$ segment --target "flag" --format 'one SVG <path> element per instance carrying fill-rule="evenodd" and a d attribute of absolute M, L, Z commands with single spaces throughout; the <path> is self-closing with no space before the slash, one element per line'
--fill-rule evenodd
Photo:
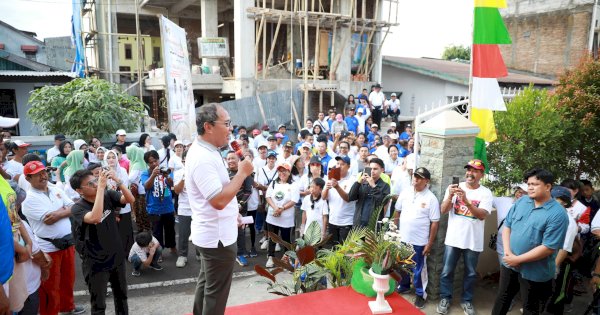
<path fill-rule="evenodd" d="M 480 159 L 486 164 L 486 173 L 489 169 L 486 152 L 486 142 L 494 142 L 497 138 L 493 110 L 500 110 L 505 112 L 506 108 L 497 78 L 508 75 L 498 44 L 511 44 L 511 38 L 501 16 L 498 8 L 506 8 L 506 0 L 474 0 L 475 5 L 474 12 L 474 23 L 472 53 L 472 82 L 470 100 L 470 119 L 479 126 L 480 131 L 476 138 L 474 150 L 474 157 Z"/>

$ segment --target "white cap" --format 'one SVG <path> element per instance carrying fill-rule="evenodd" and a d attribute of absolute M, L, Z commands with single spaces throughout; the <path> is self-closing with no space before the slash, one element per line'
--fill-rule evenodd
<path fill-rule="evenodd" d="M 9 128 L 14 126 L 18 124 L 19 120 L 19 118 L 12 118 L 0 116 L 0 128 Z"/>
<path fill-rule="evenodd" d="M 116 131 L 116 134 L 117 136 L 122 135 L 126 135 L 126 131 L 124 129 L 120 129 Z"/>
<path fill-rule="evenodd" d="M 392 93 L 391 96 L 396 97 L 397 96 L 396 93 Z"/>
<path fill-rule="evenodd" d="M 18 147 L 24 147 L 31 146 L 31 144 L 30 143 L 26 143 L 21 140 L 13 140 L 15 141 L 11 141 Z"/>
<path fill-rule="evenodd" d="M 178 145 L 182 145 L 182 146 L 184 145 L 182 141 L 178 140 L 176 140 L 173 145 L 173 147 L 176 147 Z"/>
<path fill-rule="evenodd" d="M 397 133 L 391 133 L 387 135 L 391 138 L 389 139 L 396 140 L 399 138 L 399 137 Z"/>
<path fill-rule="evenodd" d="M 523 191 L 527 192 L 528 186 L 526 183 L 521 183 L 519 184 L 514 186 L 515 191 L 518 188 L 522 189 Z"/>
<path fill-rule="evenodd" d="M 396 127 L 397 126 L 395 122 L 391 122 L 390 125 L 390 127 Z"/>

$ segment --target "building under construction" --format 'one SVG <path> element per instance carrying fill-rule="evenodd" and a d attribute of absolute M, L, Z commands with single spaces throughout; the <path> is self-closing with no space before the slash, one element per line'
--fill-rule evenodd
<path fill-rule="evenodd" d="M 192 80 L 196 107 L 209 102 L 224 102 L 235 100 L 237 105 L 258 105 L 259 111 L 254 108 L 251 112 L 260 113 L 254 121 L 250 119 L 247 124 L 267 122 L 270 115 L 290 117 L 285 120 L 297 126 L 316 111 L 335 107 L 339 110 L 348 94 L 356 94 L 381 79 L 381 51 L 383 43 L 392 26 L 398 25 L 397 16 L 398 4 L 396 0 L 86 0 L 81 13 L 87 73 L 121 84 L 133 94 L 140 95 L 149 106 L 151 115 L 159 122 L 165 122 L 166 111 L 163 105 L 165 85 L 162 68 L 159 16 L 163 15 L 185 29 L 192 70 Z M 226 41 L 228 53 L 219 57 L 200 58 L 198 42 L 200 38 L 221 38 Z M 265 103 L 261 95 L 283 91 L 291 97 Z"/>

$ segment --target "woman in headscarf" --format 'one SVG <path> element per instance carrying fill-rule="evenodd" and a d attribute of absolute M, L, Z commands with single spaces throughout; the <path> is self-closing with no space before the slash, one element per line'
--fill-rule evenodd
<path fill-rule="evenodd" d="M 66 161 L 66 165 L 63 172 L 64 176 L 64 185 L 65 189 L 64 190 L 68 197 L 74 201 L 80 200 L 80 195 L 76 191 L 71 188 L 70 182 L 70 178 L 74 175 L 76 171 L 83 169 L 84 153 L 80 150 L 72 150 L 67 156 Z"/>
<path fill-rule="evenodd" d="M 133 211 L 138 233 L 142 231 L 151 231 L 151 225 L 146 208 L 145 188 L 141 182 L 140 184 L 142 172 L 146 170 L 147 166 L 143 158 L 144 152 L 141 148 L 134 146 L 130 146 L 125 149 L 130 162 L 129 181 L 131 185 L 130 189 L 135 197 L 135 201 L 133 205 Z"/>
<path fill-rule="evenodd" d="M 131 214 L 131 207 L 129 203 L 126 206 L 120 209 L 117 223 L 125 254 L 128 255 L 130 249 L 133 244 L 133 232 Z M 130 183 L 127 172 L 118 164 L 118 152 L 110 150 L 105 154 L 104 161 L 105 165 L 112 171 L 114 172 L 119 181 L 123 183 L 128 188 Z M 107 182 L 107 188 L 109 189 L 119 191 L 118 186 L 116 181 L 110 178 Z"/>
<path fill-rule="evenodd" d="M 67 155 L 71 152 L 73 147 L 70 141 L 62 141 L 59 145 L 59 155 L 53 158 L 52 161 L 51 166 L 57 168 L 55 175 L 55 181 L 65 183 L 64 172 L 64 168 L 66 165 L 65 160 L 66 162 Z"/>
<path fill-rule="evenodd" d="M 75 140 L 73 144 L 75 150 L 80 150 L 84 152 L 84 156 L 83 167 L 86 168 L 89 164 L 88 146 L 84 139 L 78 139 L 76 140 Z"/>
<path fill-rule="evenodd" d="M 98 161 L 98 163 L 102 164 L 104 163 L 104 159 L 105 155 L 108 150 L 108 149 L 104 148 L 106 147 L 101 146 L 97 148 L 96 147 L 96 152 L 95 154 Z"/>

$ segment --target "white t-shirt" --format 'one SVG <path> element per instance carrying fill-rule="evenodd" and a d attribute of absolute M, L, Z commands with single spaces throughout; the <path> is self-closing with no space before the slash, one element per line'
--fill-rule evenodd
<path fill-rule="evenodd" d="M 391 194 L 396 195 L 400 195 L 403 191 L 408 189 L 412 189 L 411 177 L 407 170 L 402 170 L 402 166 L 398 166 L 392 171 L 391 181 L 392 185 L 391 190 Z"/>
<path fill-rule="evenodd" d="M 173 151 L 169 149 L 169 158 L 167 158 L 167 150 L 164 148 L 162 148 L 158 150 L 159 157 L 159 161 L 160 163 L 159 167 L 164 168 L 169 167 L 169 161 L 176 155 Z"/>
<path fill-rule="evenodd" d="M 16 162 L 15 160 L 11 160 L 4 163 L 4 168 L 7 174 L 11 175 L 11 180 L 13 180 L 16 175 L 20 175 L 23 174 L 24 167 L 22 163 Z"/>
<path fill-rule="evenodd" d="M 180 194 L 179 192 L 178 199 L 178 215 L 187 216 L 192 216 L 192 211 L 190 206 L 189 199 L 185 186 L 184 187 Z M 178 170 L 173 173 L 174 179 L 174 185 L 177 185 L 184 179 L 185 171 L 183 168 Z"/>
<path fill-rule="evenodd" d="M 384 146 L 386 145 L 382 145 L 378 147 L 377 148 L 373 153 L 374 154 L 380 159 L 384 161 L 385 161 L 389 159 L 388 147 Z"/>
<path fill-rule="evenodd" d="M 269 169 L 267 165 L 265 165 L 257 170 L 256 174 L 257 178 L 256 180 L 259 184 L 263 185 L 267 185 L 274 180 L 278 179 L 277 170 L 277 169 L 274 165 L 273 169 Z M 262 195 L 262 191 L 260 191 L 259 194 Z"/>
<path fill-rule="evenodd" d="M 60 153 L 60 151 L 58 147 L 56 146 L 54 146 L 47 150 L 46 155 L 46 160 L 48 165 L 50 165 L 53 158 L 59 155 Z"/>
<path fill-rule="evenodd" d="M 30 295 L 37 291 L 41 284 L 41 268 L 30 259 L 23 263 L 24 265 L 28 294 Z M 35 238 L 35 236 L 27 222 L 23 221 L 21 223 L 25 228 L 30 238 L 32 243 L 31 248 L 32 255 L 40 251 L 39 245 Z"/>
<path fill-rule="evenodd" d="M 398 109 L 400 104 L 399 99 L 394 100 L 390 99 L 391 100 L 387 100 L 387 104 L 389 107 L 389 109 L 394 110 Z"/>
<path fill-rule="evenodd" d="M 131 170 L 131 168 L 128 176 L 129 178 L 129 182 L 132 184 L 136 184 L 138 187 L 138 194 L 142 195 L 145 194 L 145 188 L 143 184 L 142 182 L 141 184 L 141 175 L 143 171 L 141 170 Z"/>
<path fill-rule="evenodd" d="M 323 217 L 329 213 L 327 201 L 326 201 L 321 198 L 313 204 L 311 200 L 311 195 L 308 195 L 303 198 L 301 209 L 306 215 L 306 220 L 305 225 L 303 233 L 306 233 L 309 225 L 315 220 L 320 226 L 322 233 L 324 228 L 323 223 Z"/>
<path fill-rule="evenodd" d="M 275 184 L 271 183 L 266 192 L 266 198 L 270 198 L 274 202 L 276 206 L 280 207 L 289 202 L 290 201 L 298 202 L 300 198 L 297 185 L 293 184 L 275 182 Z M 274 209 L 269 205 L 266 221 L 268 223 L 279 227 L 288 228 L 294 226 L 294 206 L 283 211 L 279 217 L 273 217 Z"/>
<path fill-rule="evenodd" d="M 25 199 L 22 204 L 22 212 L 27 218 L 35 235 L 41 250 L 46 253 L 55 252 L 59 250 L 51 243 L 40 238 L 56 239 L 61 238 L 71 233 L 71 223 L 68 217 L 63 218 L 50 225 L 42 223 L 46 215 L 63 207 L 70 207 L 74 202 L 68 197 L 65 192 L 55 187 L 48 187 L 48 193 L 34 189 L 29 190 Z"/>
<path fill-rule="evenodd" d="M 401 213 L 400 218 L 399 227 L 402 241 L 419 246 L 426 246 L 429 240 L 430 226 L 431 222 L 438 222 L 440 218 L 440 208 L 438 199 L 435 196 L 427 187 L 419 193 L 412 189 L 407 189 L 401 193 L 395 205 L 396 211 Z"/>
<path fill-rule="evenodd" d="M 217 248 L 220 240 L 225 247 L 235 243 L 237 239 L 237 219 L 239 210 L 236 196 L 221 210 L 214 209 L 209 201 L 221 192 L 224 186 L 230 182 L 228 172 L 219 150 L 213 145 L 198 139 L 191 146 L 187 156 L 185 168 L 185 184 L 192 212 L 191 234 L 193 244 L 205 248 Z"/>
<path fill-rule="evenodd" d="M 335 188 L 332 187 L 328 192 L 327 200 L 328 200 L 330 208 L 329 217 L 329 223 L 336 226 L 352 226 L 356 203 L 357 201 L 345 202 Z M 356 180 L 356 175 L 348 174 L 345 178 L 339 179 L 338 184 L 347 194 Z"/>
<path fill-rule="evenodd" d="M 581 234 L 583 234 L 587 233 L 590 229 L 590 225 L 585 223 L 577 222 L 581 217 L 587 209 L 587 208 L 584 204 L 577 200 L 575 200 L 572 205 L 573 206 L 567 209 L 567 210 L 570 215 L 577 223 L 577 224 L 581 229 Z"/>
<path fill-rule="evenodd" d="M 379 91 L 380 92 L 372 91 L 369 95 L 368 99 L 374 107 L 381 107 L 384 103 L 386 100 L 385 96 L 384 96 L 383 92 Z"/>
<path fill-rule="evenodd" d="M 175 171 L 177 171 L 184 168 L 184 165 L 182 161 L 181 157 L 177 156 L 178 155 L 173 155 L 169 161 L 168 166 L 170 168 L 174 170 Z"/>
<path fill-rule="evenodd" d="M 503 246 L 502 234 L 505 227 L 504 223 L 504 219 L 505 219 L 509 211 L 514 203 L 514 199 L 511 197 L 493 197 L 493 206 L 496 210 L 497 214 L 497 235 L 496 250 L 498 254 L 503 255 L 504 251 Z M 502 224 L 500 227 L 500 222 Z"/>
<path fill-rule="evenodd" d="M 149 252 L 149 248 L 151 243 L 159 243 L 157 239 L 153 236 L 152 235 L 152 240 L 150 244 L 149 243 L 149 246 L 144 247 L 140 247 L 137 242 L 134 242 L 130 250 L 129 257 L 128 255 L 128 259 L 131 263 L 131 260 L 134 254 L 138 254 L 136 255 L 143 261 L 144 261 L 148 258 Z"/>
<path fill-rule="evenodd" d="M 128 175 L 125 169 L 119 166 L 117 168 L 117 172 L 116 174 L 120 181 L 127 187 L 129 187 L 129 183 L 130 184 Z M 113 190 L 117 190 L 118 188 L 115 181 L 114 181 L 110 179 L 107 182 L 107 188 Z M 126 203 L 126 206 L 122 208 L 119 212 L 120 214 L 124 214 L 132 212 L 131 211 L 131 205 L 128 203 Z"/>
<path fill-rule="evenodd" d="M 462 249 L 468 249 L 478 252 L 483 252 L 484 234 L 484 221 L 477 218 L 469 211 L 462 201 L 455 196 L 452 196 L 452 208 L 449 215 L 447 231 L 445 241 L 445 245 L 451 246 Z M 468 189 L 465 182 L 461 182 L 458 186 L 466 192 L 467 199 L 476 207 L 486 210 L 489 214 L 492 210 L 493 195 L 489 189 L 481 185 L 475 190 Z M 449 190 L 446 189 L 444 199 L 449 198 Z"/>
<path fill-rule="evenodd" d="M 403 161 L 403 158 L 397 157 L 395 161 L 392 160 L 388 155 L 388 159 L 384 160 L 385 169 L 385 173 L 387 173 L 391 174 L 397 166 L 401 166 Z"/>
<path fill-rule="evenodd" d="M 573 218 L 569 216 L 569 225 L 566 234 L 565 240 L 562 249 L 570 253 L 572 252 L 572 248 L 576 237 L 577 237 L 578 233 L 578 226 L 576 222 Z"/>

